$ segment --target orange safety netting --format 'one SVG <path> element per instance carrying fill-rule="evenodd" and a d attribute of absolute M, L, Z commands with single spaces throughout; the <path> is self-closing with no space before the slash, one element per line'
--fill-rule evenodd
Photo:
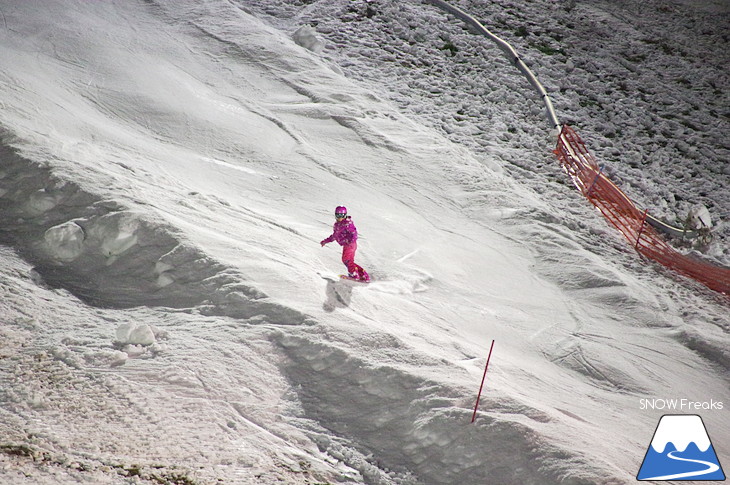
<path fill-rule="evenodd" d="M 565 170 L 582 193 L 626 238 L 640 254 L 695 280 L 718 292 L 730 295 L 730 269 L 722 268 L 684 255 L 670 246 L 646 220 L 648 212 L 639 210 L 631 200 L 603 174 L 593 156 L 589 153 L 580 137 L 568 126 L 564 125 L 561 132 L 555 152 Z"/>

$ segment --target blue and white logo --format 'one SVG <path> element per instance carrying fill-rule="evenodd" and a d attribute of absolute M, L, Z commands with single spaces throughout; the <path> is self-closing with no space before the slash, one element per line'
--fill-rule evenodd
<path fill-rule="evenodd" d="M 666 481 L 685 480 L 708 481 L 722 481 L 726 478 L 711 442 L 701 417 L 697 415 L 665 415 L 660 420 L 637 477 L 641 481 Z"/>

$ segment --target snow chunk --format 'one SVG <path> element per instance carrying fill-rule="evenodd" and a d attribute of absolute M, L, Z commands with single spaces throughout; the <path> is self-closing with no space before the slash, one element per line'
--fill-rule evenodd
<path fill-rule="evenodd" d="M 125 364 L 129 357 L 127 353 L 117 350 L 110 350 L 104 349 L 103 351 L 91 352 L 84 355 L 84 359 L 88 365 L 100 366 L 117 367 Z"/>
<path fill-rule="evenodd" d="M 59 203 L 56 197 L 48 193 L 45 189 L 41 189 L 30 195 L 30 196 L 26 204 L 26 209 L 31 215 L 36 216 L 47 212 L 55 207 Z"/>
<path fill-rule="evenodd" d="M 81 254 L 85 237 L 83 229 L 76 222 L 70 221 L 52 227 L 47 230 L 44 235 L 44 239 L 46 246 L 52 257 L 60 261 L 67 262 L 75 260 Z"/>
<path fill-rule="evenodd" d="M 315 53 L 321 53 L 324 47 L 323 41 L 319 39 L 314 28 L 310 26 L 306 25 L 297 29 L 292 36 L 292 39 L 299 45 Z"/>
<path fill-rule="evenodd" d="M 175 268 L 171 265 L 160 261 L 158 261 L 155 266 L 155 272 L 158 276 L 157 281 L 157 286 L 161 288 L 168 286 L 174 282 L 175 280 L 171 275 L 170 271 Z"/>
<path fill-rule="evenodd" d="M 89 236 L 99 240 L 99 250 L 106 256 L 113 259 L 137 244 L 138 238 L 137 233 L 141 222 L 135 217 L 128 213 L 115 213 L 100 217 L 95 222 L 92 228 L 88 230 Z"/>
<path fill-rule="evenodd" d="M 126 323 L 119 326 L 116 332 L 117 341 L 123 344 L 142 345 L 146 346 L 154 344 L 156 340 L 155 334 L 152 328 L 148 324 Z"/>
<path fill-rule="evenodd" d="M 700 229 L 703 228 L 712 228 L 712 221 L 710 213 L 706 206 L 699 204 L 690 209 L 688 216 L 692 227 Z"/>
<path fill-rule="evenodd" d="M 170 275 L 166 274 L 160 274 L 157 279 L 156 283 L 159 288 L 162 288 L 168 286 L 173 283 L 174 283 L 175 280 Z"/>

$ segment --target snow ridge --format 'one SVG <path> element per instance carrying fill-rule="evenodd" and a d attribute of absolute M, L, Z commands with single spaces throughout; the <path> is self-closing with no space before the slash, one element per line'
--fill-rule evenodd
<path fill-rule="evenodd" d="M 19 250 L 30 261 L 34 262 L 37 274 L 50 286 L 67 289 L 86 302 L 98 307 L 127 308 L 139 306 L 159 306 L 180 309 L 194 309 L 204 315 L 218 315 L 283 325 L 301 324 L 309 319 L 306 315 L 267 300 L 267 295 L 246 282 L 242 275 L 218 262 L 185 240 L 174 228 L 155 219 L 141 210 L 129 208 L 114 200 L 105 200 L 82 188 L 79 184 L 63 179 L 42 163 L 26 159 L 7 143 L 2 141 L 0 148 L 3 169 L 0 179 L 0 198 L 4 209 L 0 214 L 1 229 L 0 238 Z"/>
<path fill-rule="evenodd" d="M 381 333 L 360 337 L 378 349 L 396 348 L 404 360 L 417 359 L 419 368 L 404 368 L 371 362 L 340 349 L 337 343 L 321 341 L 308 332 L 295 335 L 279 333 L 273 337 L 290 359 L 283 369 L 296 390 L 302 408 L 299 418 L 311 437 L 323 451 L 341 458 L 350 466 L 359 470 L 370 484 L 396 477 L 406 483 L 443 484 L 476 484 L 488 477 L 492 483 L 519 483 L 529 485 L 560 483 L 575 485 L 586 482 L 574 469 L 588 467 L 589 463 L 556 447 L 548 447 L 533 426 L 552 421 L 548 415 L 514 402 L 506 396 L 490 396 L 476 424 L 469 425 L 472 400 L 463 398 L 471 391 L 446 386 L 422 376 L 429 367 L 438 367 L 439 361 L 418 355 L 401 342 Z M 379 468 L 391 472 L 386 476 L 356 456 L 378 456 Z M 522 422 L 520 416 L 529 416 L 533 425 Z M 343 449 L 356 449 L 357 453 L 343 453 Z"/>

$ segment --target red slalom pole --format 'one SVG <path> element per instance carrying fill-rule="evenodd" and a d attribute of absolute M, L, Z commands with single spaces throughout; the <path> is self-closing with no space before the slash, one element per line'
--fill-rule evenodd
<path fill-rule="evenodd" d="M 474 423 L 476 416 L 481 394 L 485 380 L 491 356 L 495 341 L 493 339 L 491 344 L 490 349 L 486 363 L 484 372 L 476 402 L 472 418 L 470 423 Z"/>

